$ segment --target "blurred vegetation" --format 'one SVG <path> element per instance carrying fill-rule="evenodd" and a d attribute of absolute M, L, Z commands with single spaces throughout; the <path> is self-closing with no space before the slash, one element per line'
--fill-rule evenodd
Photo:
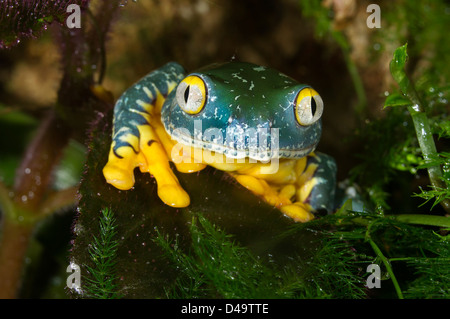
<path fill-rule="evenodd" d="M 450 192 L 449 53 L 450 4 L 443 0 L 394 1 L 282 0 L 173 0 L 103 1 L 80 1 L 82 28 L 70 30 L 64 23 L 68 14 L 61 9 L 74 1 L 5 1 L 0 4 L 0 40 L 3 48 L 0 52 L 0 275 L 0 296 L 4 298 L 52 298 L 81 297 L 65 288 L 69 261 L 81 261 L 87 297 L 276 298 L 450 298 L 449 211 Z M 232 182 L 223 182 L 215 171 L 181 178 L 192 187 L 194 204 L 191 210 L 169 211 L 150 195 L 155 190 L 147 177 L 138 177 L 135 191 L 120 194 L 104 185 L 100 171 L 106 160 L 114 99 L 140 77 L 168 61 L 177 61 L 191 71 L 208 63 L 235 59 L 271 66 L 316 88 L 324 100 L 323 137 L 318 149 L 337 158 L 339 179 L 355 183 L 371 210 L 364 213 L 349 211 L 347 204 L 335 214 L 300 225 L 290 223 L 254 199 L 249 199 Z M 368 264 L 379 263 L 382 273 L 381 289 L 365 288 Z M 367 6 L 372 3 L 379 4 L 381 28 L 369 28 Z"/>

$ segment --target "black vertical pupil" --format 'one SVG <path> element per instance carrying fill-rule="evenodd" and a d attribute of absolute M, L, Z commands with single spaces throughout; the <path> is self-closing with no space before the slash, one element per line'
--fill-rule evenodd
<path fill-rule="evenodd" d="M 184 95 L 185 103 L 189 102 L 188 101 L 190 89 L 190 85 L 189 84 L 186 88 L 185 93 L 184 91 Z"/>
<path fill-rule="evenodd" d="M 314 98 L 312 96 L 311 98 L 311 109 L 312 115 L 314 118 L 317 108 L 317 106 Z"/>

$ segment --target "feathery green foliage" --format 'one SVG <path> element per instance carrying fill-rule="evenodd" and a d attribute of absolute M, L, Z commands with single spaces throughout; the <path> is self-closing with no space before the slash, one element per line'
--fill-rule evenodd
<path fill-rule="evenodd" d="M 180 250 L 176 239 L 173 241 L 159 233 L 155 240 L 163 249 L 180 275 L 175 284 L 167 289 L 167 297 L 172 298 L 345 298 L 389 297 L 405 298 L 448 298 L 450 294 L 448 281 L 450 265 L 448 237 L 438 235 L 432 230 L 403 222 L 396 217 L 374 214 L 370 215 L 342 210 L 336 215 L 330 215 L 306 224 L 295 225 L 290 231 L 295 232 L 309 228 L 321 233 L 317 241 L 321 243 L 314 256 L 307 260 L 293 257 L 291 261 L 281 269 L 269 261 L 255 258 L 249 250 L 241 246 L 230 236 L 218 229 L 202 216 L 198 216 L 192 223 L 192 245 L 189 253 Z M 378 264 L 382 270 L 381 289 L 370 289 L 366 287 L 367 268 L 371 264 Z"/>
<path fill-rule="evenodd" d="M 430 200 L 434 200 L 432 207 L 433 207 L 439 204 L 443 201 L 450 201 L 450 153 L 446 152 L 442 152 L 431 156 L 429 163 L 423 164 L 418 168 L 426 168 L 434 166 L 439 166 L 443 168 L 443 172 L 441 178 L 444 187 L 437 186 L 428 190 L 421 189 L 421 193 L 414 194 L 416 196 L 422 198 L 426 200 L 424 204 Z"/>
<path fill-rule="evenodd" d="M 167 291 L 167 297 L 172 298 L 269 298 L 360 298 L 364 296 L 364 279 L 360 273 L 361 267 L 355 254 L 347 242 L 342 241 L 337 238 L 328 240 L 316 255 L 310 260 L 304 260 L 293 255 L 290 263 L 282 267 L 260 258 L 255 258 L 247 248 L 241 246 L 230 236 L 218 229 L 202 216 L 198 216 L 198 221 L 194 219 L 191 227 L 192 241 L 191 251 L 187 253 L 178 250 L 177 241 L 173 242 L 161 234 L 154 240 L 161 246 L 180 274 L 176 284 Z"/>
<path fill-rule="evenodd" d="M 409 298 L 435 299 L 440 298 L 450 299 L 450 249 L 447 248 L 450 246 L 450 235 L 443 236 L 436 234 L 436 240 L 433 242 L 441 243 L 443 247 L 437 247 L 435 250 L 437 257 L 433 258 L 429 258 L 425 257 L 413 259 L 407 259 L 406 261 L 409 267 L 414 267 L 417 278 L 411 283 L 406 292 L 406 296 Z"/>
<path fill-rule="evenodd" d="M 95 236 L 93 238 L 92 245 L 88 248 L 93 266 L 87 266 L 90 276 L 86 278 L 86 284 L 83 286 L 87 296 L 94 298 L 105 299 L 111 299 L 118 298 L 116 279 L 117 280 L 115 271 L 117 247 L 117 234 L 114 213 L 108 208 L 102 210 L 100 218 L 99 229 L 99 238 Z"/>
<path fill-rule="evenodd" d="M 199 217 L 193 220 L 191 228 L 192 240 L 192 251 L 188 255 L 177 249 L 178 245 L 176 240 L 172 248 L 172 243 L 159 233 L 155 240 L 175 263 L 178 269 L 183 275 L 177 281 L 178 285 L 172 292 L 168 291 L 170 297 L 185 298 L 218 297 L 227 298 L 274 298 L 288 292 L 279 290 L 277 283 L 281 278 L 259 260 L 253 257 L 249 251 L 233 241 L 232 237 L 224 232 L 217 229 L 203 217 Z M 268 285 L 274 278 L 278 279 L 274 286 Z"/>

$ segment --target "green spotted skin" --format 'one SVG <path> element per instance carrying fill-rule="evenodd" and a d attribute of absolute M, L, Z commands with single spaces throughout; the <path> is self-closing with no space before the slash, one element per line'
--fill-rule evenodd
<path fill-rule="evenodd" d="M 131 134 L 139 138 L 140 136 L 138 126 L 143 125 L 150 125 L 144 115 L 149 115 L 149 109 L 154 103 L 159 94 L 166 98 L 170 91 L 170 87 L 182 80 L 185 75 L 185 71 L 182 66 L 173 61 L 150 73 L 144 77 L 135 84 L 125 91 L 116 103 L 114 110 L 113 133 L 113 140 L 115 144 L 113 149 L 114 153 L 118 158 L 123 158 L 116 152 L 119 148 L 124 146 L 132 148 L 136 155 L 140 151 L 130 144 L 127 137 Z"/>

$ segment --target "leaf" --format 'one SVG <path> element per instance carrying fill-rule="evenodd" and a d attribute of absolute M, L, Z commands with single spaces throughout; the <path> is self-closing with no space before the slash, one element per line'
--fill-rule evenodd
<path fill-rule="evenodd" d="M 72 248 L 71 261 L 81 266 L 81 287 L 83 291 L 83 277 L 93 265 L 88 252 L 89 248 L 94 242 L 94 236 L 99 239 L 99 215 L 104 208 L 108 208 L 113 212 L 116 219 L 117 243 L 117 256 L 115 272 L 118 278 L 118 294 L 128 298 L 164 298 L 168 287 L 173 286 L 178 276 L 171 266 L 171 262 L 165 255 L 163 249 L 153 240 L 160 234 L 172 240 L 177 239 L 179 252 L 187 253 L 191 246 L 191 238 L 190 227 L 193 217 L 199 213 L 212 224 L 229 234 L 242 246 L 248 248 L 256 258 L 278 264 L 281 270 L 292 260 L 292 256 L 299 256 L 307 260 L 315 249 L 315 245 L 310 243 L 317 233 L 308 230 L 292 233 L 286 233 L 295 224 L 279 211 L 268 205 L 238 184 L 227 173 L 208 168 L 197 174 L 184 174 L 176 173 L 182 185 L 191 197 L 191 204 L 188 208 L 177 209 L 167 206 L 158 198 L 154 179 L 149 174 L 142 174 L 136 170 L 136 182 L 133 190 L 121 191 L 106 183 L 102 173 L 103 167 L 106 163 L 111 140 L 112 118 L 111 112 L 93 125 L 85 173 L 80 188 L 79 214 L 74 227 L 76 238 Z M 302 266 L 294 264 L 298 272 Z M 83 297 L 74 293 L 73 297 Z"/>
<path fill-rule="evenodd" d="M 390 71 L 394 79 L 399 85 L 402 92 L 407 92 L 409 85 L 409 80 L 405 72 L 405 68 L 406 62 L 408 58 L 407 51 L 407 43 L 394 51 L 393 58 L 390 63 Z"/>
<path fill-rule="evenodd" d="M 383 108 L 391 107 L 402 106 L 410 105 L 412 104 L 411 101 L 404 96 L 398 93 L 393 93 L 395 94 L 390 94 L 386 99 Z"/>
<path fill-rule="evenodd" d="M 450 138 L 450 121 L 443 121 L 436 124 L 437 128 L 437 132 L 439 136 L 439 138 Z"/>

